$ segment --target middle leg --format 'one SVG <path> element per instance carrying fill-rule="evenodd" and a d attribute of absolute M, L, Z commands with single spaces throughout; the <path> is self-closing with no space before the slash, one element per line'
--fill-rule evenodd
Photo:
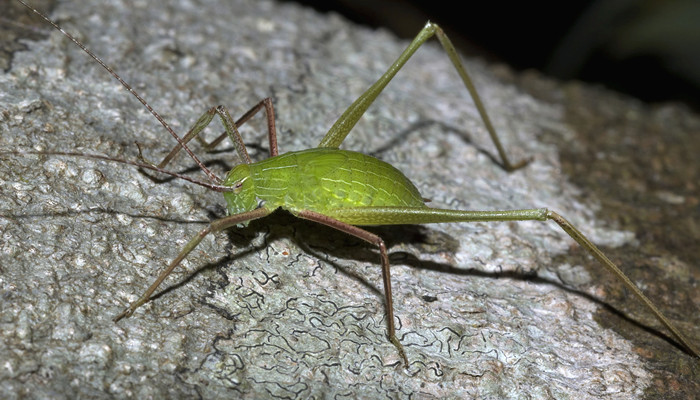
<path fill-rule="evenodd" d="M 409 364 L 403 347 L 396 335 L 394 321 L 393 304 L 391 288 L 390 263 L 385 243 L 379 236 L 360 228 L 340 221 L 322 214 L 312 211 L 305 210 L 294 212 L 296 216 L 322 224 L 354 236 L 378 247 L 380 252 L 386 309 L 387 323 L 387 334 L 390 341 L 397 349 L 401 358 L 404 362 L 405 367 L 408 368 Z"/>

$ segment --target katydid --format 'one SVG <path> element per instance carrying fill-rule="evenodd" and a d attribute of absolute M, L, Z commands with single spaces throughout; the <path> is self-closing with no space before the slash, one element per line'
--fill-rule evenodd
<path fill-rule="evenodd" d="M 345 111 L 315 148 L 282 154 L 278 153 L 273 105 L 269 98 L 262 100 L 236 121 L 223 106 L 213 107 L 203 114 L 184 137 L 178 136 L 159 114 L 117 74 L 93 53 L 55 23 L 25 3 L 18 0 L 45 19 L 90 55 L 142 103 L 178 142 L 171 152 L 157 165 L 141 159 L 140 163 L 96 155 L 61 152 L 34 152 L 40 154 L 72 155 L 121 162 L 182 178 L 223 193 L 227 206 L 228 216 L 213 221 L 189 242 L 139 299 L 114 318 L 115 322 L 130 315 L 148 301 L 162 282 L 207 235 L 264 217 L 281 207 L 299 218 L 307 219 L 336 229 L 375 245 L 379 249 L 384 287 L 388 337 L 408 367 L 408 358 L 396 334 L 392 301 L 390 267 L 386 246 L 380 237 L 357 226 L 483 221 L 553 221 L 626 285 L 652 312 L 690 354 L 700 358 L 700 353 L 616 265 L 609 260 L 598 248 L 558 213 L 544 208 L 500 211 L 467 211 L 429 208 L 412 182 L 394 167 L 375 158 L 356 152 L 338 149 L 357 122 L 391 80 L 420 46 L 433 36 L 437 37 L 474 101 L 495 146 L 503 168 L 510 172 L 526 166 L 529 160 L 512 163 L 508 158 L 482 103 L 456 51 L 448 38 L 437 25 L 428 22 L 406 49 L 381 77 Z M 187 145 L 192 138 L 204 142 L 200 134 L 217 115 L 221 120 L 227 132 L 206 146 L 212 148 L 227 138 L 231 140 L 242 163 L 231 170 L 225 178 L 218 177 L 201 162 Z M 252 163 L 237 128 L 264 109 L 267 117 L 270 158 Z M 199 181 L 165 170 L 166 166 L 183 148 L 207 176 L 208 181 Z M 18 154 L 32 152 L 12 152 Z"/>

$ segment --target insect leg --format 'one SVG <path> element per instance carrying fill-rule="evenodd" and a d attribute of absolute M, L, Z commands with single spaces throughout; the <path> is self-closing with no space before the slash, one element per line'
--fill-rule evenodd
<path fill-rule="evenodd" d="M 116 322 L 123 318 L 131 316 L 136 309 L 147 302 L 158 287 L 163 281 L 200 242 L 207 235 L 233 226 L 238 224 L 260 218 L 269 215 L 271 211 L 263 207 L 251 211 L 229 216 L 213 221 L 193 238 L 192 238 L 165 270 L 162 271 L 153 283 L 138 300 L 129 305 L 130 306 L 112 320 Z"/>
<path fill-rule="evenodd" d="M 585 249 L 637 296 L 688 352 L 696 357 L 700 357 L 700 352 L 691 343 L 631 280 L 596 246 L 576 228 L 558 213 L 544 208 L 538 209 L 499 211 L 471 211 L 440 209 L 421 207 L 410 208 L 402 207 L 359 207 L 330 210 L 326 212 L 329 217 L 344 221 L 349 224 L 358 225 L 424 224 L 429 223 L 458 222 L 493 221 L 522 221 L 531 220 L 544 221 L 551 220 L 558 224 L 565 232 Z"/>
<path fill-rule="evenodd" d="M 256 114 L 264 106 L 266 114 L 268 129 L 268 136 L 270 157 L 278 156 L 278 147 L 276 134 L 276 130 L 274 109 L 271 98 L 268 97 L 262 100 L 248 111 L 235 122 L 236 127 L 240 127 Z M 205 150 L 209 151 L 223 141 L 229 134 L 225 132 L 209 143 L 207 143 L 199 136 L 197 136 L 198 141 L 205 146 Z"/>
<path fill-rule="evenodd" d="M 393 305 L 391 288 L 390 265 L 385 243 L 379 236 L 355 226 L 340 221 L 322 214 L 306 210 L 292 212 L 298 217 L 320 223 L 351 235 L 377 246 L 380 252 L 384 290 L 386 304 L 387 324 L 387 332 L 389 339 L 397 349 L 407 368 L 409 364 L 403 347 L 396 336 L 394 321 Z"/>
<path fill-rule="evenodd" d="M 496 131 L 492 124 L 484 105 L 454 46 L 441 28 L 435 26 L 435 33 L 437 37 L 470 94 L 493 142 L 498 152 L 502 162 L 502 167 L 507 171 L 514 171 L 527 165 L 533 159 L 531 157 L 521 160 L 513 164 L 509 160 Z"/>
<path fill-rule="evenodd" d="M 619 279 L 652 311 L 657 318 L 690 353 L 696 357 L 700 358 L 700 351 L 692 345 L 688 339 L 672 324 L 640 289 L 600 250 L 591 242 L 575 227 L 559 214 L 553 211 L 548 211 L 547 218 L 555 222 L 578 243 L 592 254 L 596 259 Z"/>
<path fill-rule="evenodd" d="M 264 107 L 266 113 L 268 129 L 268 136 L 270 152 L 270 157 L 278 155 L 274 109 L 271 99 L 269 97 L 262 100 L 245 113 L 243 116 L 230 125 L 233 129 L 229 132 L 228 125 L 224 123 L 227 128 L 222 134 L 212 141 L 208 143 L 199 135 L 210 122 L 217 111 L 216 108 L 211 108 L 203 115 L 199 119 L 182 139 L 183 143 L 188 143 L 192 138 L 196 138 L 204 147 L 206 151 L 210 151 L 227 137 L 231 137 L 240 157 L 239 146 L 244 146 L 237 129 L 245 123 Z M 162 168 L 168 164 L 178 153 L 182 148 L 181 144 L 177 144 L 158 166 Z M 222 120 L 225 118 L 221 113 Z M 245 158 L 240 159 L 245 160 Z"/>
<path fill-rule="evenodd" d="M 208 109 L 195 123 L 184 138 L 171 151 L 156 167 L 164 168 L 187 142 L 196 137 L 211 123 L 214 115 L 218 114 L 225 128 L 226 134 L 231 140 L 235 147 L 239 157 L 244 163 L 250 164 L 251 160 L 248 154 L 244 143 L 235 123 L 231 117 L 227 109 L 221 105 Z M 156 165 L 150 162 L 145 159 L 139 145 L 139 157 L 142 161 L 156 166 Z M 219 183 L 221 179 L 217 177 Z"/>
<path fill-rule="evenodd" d="M 436 35 L 469 92 L 496 147 L 502 162 L 502 167 L 508 171 L 516 170 L 526 165 L 531 159 L 522 160 L 514 164 L 510 162 L 494 128 L 479 95 L 463 65 L 456 50 L 447 36 L 438 25 L 428 22 L 404 51 L 382 76 L 359 97 L 354 101 L 329 130 L 317 147 L 328 147 L 337 148 L 344 140 L 354 126 L 387 85 L 421 45 L 434 35 Z"/>

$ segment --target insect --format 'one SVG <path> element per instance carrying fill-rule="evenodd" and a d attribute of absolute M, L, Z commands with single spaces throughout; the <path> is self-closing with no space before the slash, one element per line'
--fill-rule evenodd
<path fill-rule="evenodd" d="M 508 159 L 464 68 L 452 46 L 437 25 L 427 24 L 404 53 L 377 82 L 344 113 L 315 149 L 278 155 L 272 103 L 269 99 L 263 100 L 235 122 L 224 107 L 213 107 L 198 120 L 188 134 L 181 138 L 139 97 L 179 143 L 163 161 L 156 165 L 144 161 L 126 163 L 191 180 L 164 169 L 178 151 L 185 150 L 209 178 L 208 182 L 193 182 L 224 193 L 230 216 L 215 221 L 193 238 L 143 295 L 114 319 L 129 317 L 135 310 L 149 300 L 162 281 L 197 245 L 206 235 L 269 215 L 276 207 L 282 207 L 297 216 L 332 227 L 378 246 L 382 266 L 389 338 L 407 365 L 409 361 L 395 332 L 388 253 L 380 237 L 356 226 L 474 221 L 552 220 L 622 280 L 651 310 L 689 352 L 697 356 L 698 352 L 615 265 L 608 260 L 593 244 L 557 213 L 544 209 L 475 212 L 471 211 L 441 210 L 428 207 L 412 183 L 390 165 L 362 154 L 337 149 L 355 124 L 391 79 L 418 48 L 433 35 L 437 35 L 477 105 L 506 169 L 514 170 L 524 166 L 524 162 L 512 164 Z M 235 168 L 224 178 L 217 177 L 201 163 L 186 144 L 195 137 L 216 117 L 221 118 L 227 133 L 221 139 L 230 138 L 243 163 Z M 270 159 L 253 164 L 248 155 L 237 128 L 256 113 L 263 110 L 267 113 Z M 134 94 L 128 85 L 113 73 L 118 80 Z M 362 181 L 363 178 L 376 176 L 375 181 Z M 371 193 L 371 185 L 378 191 Z"/>

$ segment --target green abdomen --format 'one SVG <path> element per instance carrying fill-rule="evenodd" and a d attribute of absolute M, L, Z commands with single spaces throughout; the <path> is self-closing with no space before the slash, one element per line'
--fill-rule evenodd
<path fill-rule="evenodd" d="M 387 206 L 424 207 L 424 202 L 417 189 L 400 171 L 388 164 L 373 157 L 356 152 L 327 148 L 317 148 L 288 153 L 249 165 L 257 198 L 265 201 L 268 207 L 280 207 L 291 210 L 309 210 L 323 213 L 327 210 L 339 208 L 371 206 Z"/>

